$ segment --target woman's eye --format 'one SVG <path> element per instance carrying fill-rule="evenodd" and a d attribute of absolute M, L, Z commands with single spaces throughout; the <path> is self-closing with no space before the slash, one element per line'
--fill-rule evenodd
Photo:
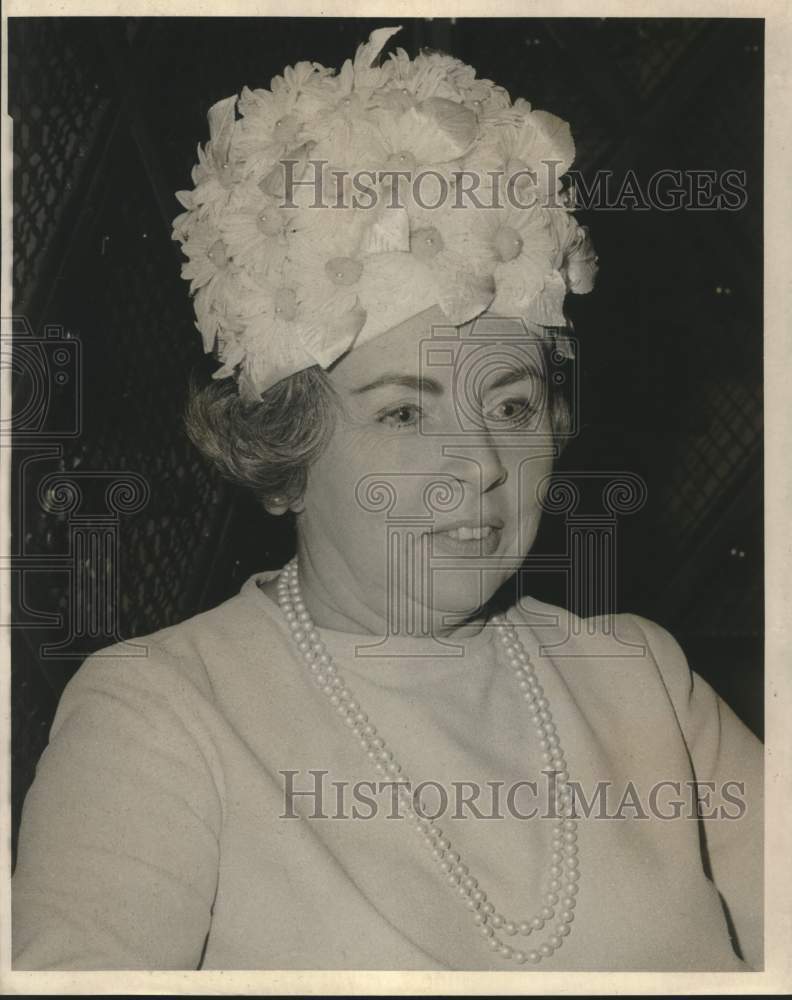
<path fill-rule="evenodd" d="M 496 422 L 520 425 L 525 423 L 533 416 L 536 411 L 534 406 L 530 400 L 523 398 L 514 398 L 502 401 L 490 411 L 489 418 Z"/>
<path fill-rule="evenodd" d="M 417 425 L 420 415 L 420 411 L 417 406 L 404 404 L 387 411 L 378 417 L 379 422 L 391 427 L 398 428 L 413 426 Z"/>

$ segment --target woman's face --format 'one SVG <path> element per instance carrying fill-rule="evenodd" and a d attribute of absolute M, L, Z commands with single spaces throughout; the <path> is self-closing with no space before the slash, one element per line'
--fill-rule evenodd
<path fill-rule="evenodd" d="M 309 609 L 318 624 L 349 631 L 398 634 L 447 633 L 475 614 L 500 585 L 515 571 L 534 541 L 540 517 L 540 498 L 552 467 L 553 447 L 542 353 L 520 322 L 485 317 L 460 329 L 444 325 L 440 309 L 432 309 L 346 354 L 328 373 L 341 405 L 331 441 L 309 471 L 303 511 L 297 516 L 302 588 Z"/>

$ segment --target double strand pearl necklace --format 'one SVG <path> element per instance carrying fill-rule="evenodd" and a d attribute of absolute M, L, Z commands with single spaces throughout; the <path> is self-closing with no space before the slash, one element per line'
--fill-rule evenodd
<path fill-rule="evenodd" d="M 545 694 L 514 626 L 502 614 L 491 617 L 535 727 L 544 761 L 555 773 L 552 851 L 540 905 L 534 914 L 520 921 L 508 919 L 496 909 L 433 818 L 424 817 L 415 807 L 410 781 L 342 677 L 310 617 L 300 593 L 297 556 L 284 567 L 278 579 L 278 600 L 296 645 L 316 683 L 375 766 L 377 772 L 400 782 L 398 794 L 407 818 L 433 857 L 449 887 L 456 893 L 490 948 L 506 960 L 535 964 L 557 951 L 569 934 L 574 917 L 579 876 L 576 820 L 573 816 L 572 799 L 566 762 Z M 524 949 L 512 947 L 498 932 L 512 939 L 519 935 L 536 941 L 536 946 Z M 545 930 L 541 943 L 535 939 Z"/>

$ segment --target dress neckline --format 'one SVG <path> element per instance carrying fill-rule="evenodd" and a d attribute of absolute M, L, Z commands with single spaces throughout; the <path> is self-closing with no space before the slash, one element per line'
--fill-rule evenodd
<path fill-rule="evenodd" d="M 432 638 L 405 636 L 388 636 L 340 631 L 316 626 L 332 657 L 344 663 L 344 668 L 356 673 L 384 676 L 395 669 L 401 674 L 426 674 L 427 658 L 432 661 L 432 674 L 438 671 L 443 674 L 468 669 L 472 660 L 491 659 L 496 626 L 486 623 L 478 632 L 460 639 L 450 637 Z M 278 623 L 279 627 L 288 634 L 288 627 L 278 604 L 259 585 L 278 578 L 280 570 L 254 572 L 243 585 L 239 593 L 254 602 Z"/>

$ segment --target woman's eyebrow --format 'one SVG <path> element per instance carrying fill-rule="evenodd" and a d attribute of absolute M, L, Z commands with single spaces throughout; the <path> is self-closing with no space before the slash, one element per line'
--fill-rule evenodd
<path fill-rule="evenodd" d="M 512 369 L 500 373 L 493 381 L 488 388 L 495 389 L 510 385 L 526 379 L 544 380 L 545 374 L 535 362 L 527 362 Z"/>
<path fill-rule="evenodd" d="M 420 393 L 430 393 L 438 396 L 444 392 L 442 385 L 434 379 L 427 377 L 396 373 L 385 373 L 364 385 L 351 390 L 352 394 L 359 394 L 379 388 L 393 385 L 413 389 Z"/>

